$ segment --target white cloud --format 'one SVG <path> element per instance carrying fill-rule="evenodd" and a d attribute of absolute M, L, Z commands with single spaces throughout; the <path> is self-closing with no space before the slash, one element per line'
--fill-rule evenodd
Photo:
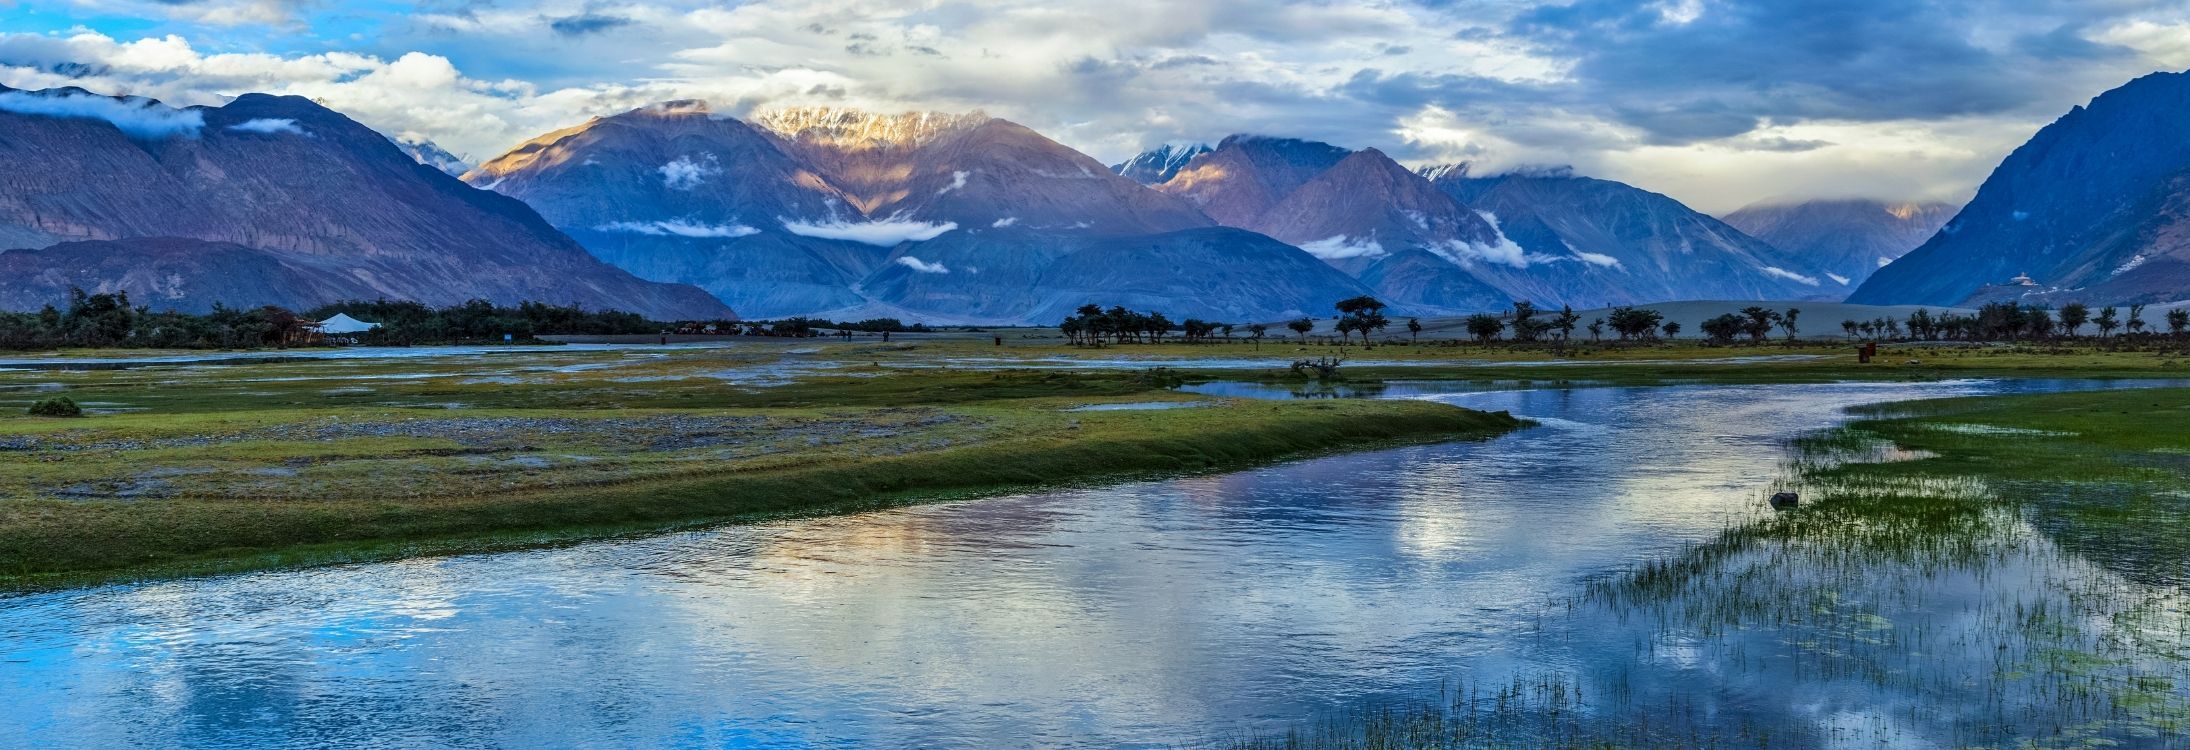
<path fill-rule="evenodd" d="M 929 223 L 908 219 L 892 218 L 887 220 L 860 222 L 804 222 L 785 220 L 784 227 L 790 232 L 803 236 L 844 240 L 886 247 L 910 241 L 925 241 L 957 228 L 955 222 Z"/>
<path fill-rule="evenodd" d="M 706 224 L 678 219 L 658 221 L 626 221 L 614 222 L 596 227 L 601 231 L 637 233 L 658 236 L 675 236 L 691 238 L 736 238 L 758 233 L 759 229 L 739 224 Z"/>
<path fill-rule="evenodd" d="M 1815 277 L 1800 274 L 1776 267 L 1768 266 L 1758 269 L 1766 275 L 1789 280 L 1809 286 L 1818 286 L 1820 282 Z"/>
<path fill-rule="evenodd" d="M 228 126 L 226 130 L 270 135 L 285 133 L 299 135 L 309 135 L 292 118 L 255 118 L 240 123 Z"/>
<path fill-rule="evenodd" d="M 966 171 L 954 171 L 952 183 L 939 190 L 936 195 L 940 196 L 946 194 L 966 186 L 970 172 Z"/>
<path fill-rule="evenodd" d="M 2093 40 L 2124 46 L 2140 52 L 2163 68 L 2170 70 L 2190 69 L 2190 21 L 2163 23 L 2140 19 L 2117 24 L 2104 29 L 2091 36 Z"/>
<path fill-rule="evenodd" d="M 1298 245 L 1301 249 L 1316 257 L 1327 261 L 1332 260 L 1381 257 L 1388 254 L 1378 242 L 1372 238 L 1364 238 L 1355 240 L 1343 235 L 1339 235 Z"/>
<path fill-rule="evenodd" d="M 1496 239 L 1489 243 L 1464 242 L 1455 240 L 1428 248 L 1433 252 L 1456 264 L 1464 266 L 1477 261 L 1502 264 L 1517 268 L 1526 268 L 1534 262 L 1553 260 L 1549 257 L 1530 253 L 1502 233 L 1495 215 L 1486 211 L 1477 211 L 1479 215 L 1488 223 Z"/>
<path fill-rule="evenodd" d="M 1619 259 L 1609 255 L 1580 251 L 1575 251 L 1575 257 L 1584 262 L 1593 265 L 1616 268 L 1622 267 Z"/>
<path fill-rule="evenodd" d="M 158 139 L 177 136 L 194 136 L 203 127 L 203 117 L 199 111 L 175 109 L 140 99 L 125 99 L 88 95 L 43 95 L 19 91 L 0 92 L 0 110 L 25 115 L 102 120 L 131 136 L 142 139 Z"/>
<path fill-rule="evenodd" d="M 662 175 L 665 186 L 679 190 L 690 190 L 701 184 L 707 177 L 721 173 L 721 169 L 713 153 L 705 153 L 701 160 L 695 161 L 689 156 L 682 156 L 657 168 Z"/>
<path fill-rule="evenodd" d="M 946 274 L 951 270 L 943 264 L 926 262 L 916 257 L 908 256 L 899 256 L 894 262 L 920 273 L 931 274 Z"/>
<path fill-rule="evenodd" d="M 1012 226 L 1018 223 L 1019 219 L 1016 217 L 1006 217 L 995 220 L 991 225 L 994 228 L 1004 228 Z"/>

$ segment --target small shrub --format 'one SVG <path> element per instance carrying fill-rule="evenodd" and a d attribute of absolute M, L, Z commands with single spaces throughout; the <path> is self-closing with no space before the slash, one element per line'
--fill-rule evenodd
<path fill-rule="evenodd" d="M 71 399 L 65 396 L 59 396 L 35 402 L 29 409 L 29 414 L 35 416 L 60 417 L 80 417 L 83 413 L 81 407 Z"/>

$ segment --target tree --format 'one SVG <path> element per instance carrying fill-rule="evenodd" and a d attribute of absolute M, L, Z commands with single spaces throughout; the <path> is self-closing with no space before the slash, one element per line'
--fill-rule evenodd
<path fill-rule="evenodd" d="M 1529 342 L 1536 341 L 1542 333 L 1552 327 L 1551 323 L 1536 319 L 1537 311 L 1532 302 L 1516 301 L 1513 305 L 1513 319 L 1510 325 L 1516 341 Z"/>
<path fill-rule="evenodd" d="M 1406 327 L 1410 334 L 1410 340 L 1418 342 L 1419 335 L 1424 328 L 1417 318 L 1410 318 L 1407 323 Z"/>
<path fill-rule="evenodd" d="M 1553 318 L 1551 325 L 1560 332 L 1560 340 L 1562 344 L 1568 340 L 1576 328 L 1580 318 L 1571 308 L 1571 306 L 1563 305 L 1559 314 Z"/>
<path fill-rule="evenodd" d="M 1338 323 L 1343 342 L 1348 331 L 1357 331 L 1363 336 L 1365 344 L 1369 343 L 1371 334 L 1388 326 L 1388 321 L 1381 312 L 1387 305 L 1370 296 L 1360 296 L 1339 301 L 1334 307 L 1343 315 Z"/>
<path fill-rule="evenodd" d="M 1791 343 L 1796 340 L 1799 332 L 1797 320 L 1801 312 L 1800 308 L 1787 308 L 1780 316 L 1780 327 L 1784 330 L 1787 340 Z"/>
<path fill-rule="evenodd" d="M 1268 328 L 1266 324 L 1257 323 L 1249 326 L 1250 338 L 1254 345 L 1255 349 L 1259 351 L 1259 343 L 1266 335 Z"/>
<path fill-rule="evenodd" d="M 1852 338 L 1857 336 L 1861 324 L 1857 321 L 1849 319 L 1843 321 L 1841 325 L 1847 336 Z"/>
<path fill-rule="evenodd" d="M 1646 308 L 1637 308 L 1630 306 L 1621 306 L 1613 309 L 1608 315 L 1608 321 L 1623 341 L 1639 337 L 1647 337 L 1655 335 L 1657 327 L 1663 319 L 1662 313 Z"/>
<path fill-rule="evenodd" d="M 2089 321 L 2089 307 L 2083 302 L 2072 302 L 2065 305 L 2060 309 L 2058 319 L 2061 326 L 2071 338 L 2080 335 L 2080 328 Z"/>
<path fill-rule="evenodd" d="M 1600 341 L 1603 330 L 1605 326 L 1605 320 L 1601 318 L 1592 320 L 1588 325 L 1587 329 L 1590 333 L 1592 337 L 1592 341 Z"/>
<path fill-rule="evenodd" d="M 1747 321 L 1741 316 L 1731 313 L 1727 313 L 1706 320 L 1701 324 L 1701 328 L 1711 342 L 1718 344 L 1730 343 L 1746 329 Z M 1852 325 L 1854 321 L 1848 321 Z"/>
<path fill-rule="evenodd" d="M 1936 338 L 1937 324 L 1927 308 L 1920 308 L 1910 315 L 1907 321 L 1907 327 L 1913 337 L 1928 339 Z"/>
<path fill-rule="evenodd" d="M 1466 329 L 1481 343 L 1486 345 L 1497 339 L 1502 331 L 1506 328 L 1507 324 L 1497 316 L 1489 314 L 1478 313 L 1468 317 L 1465 322 Z"/>
<path fill-rule="evenodd" d="M 2116 307 L 2110 306 L 2103 308 L 2094 322 L 2100 330 L 2101 337 L 2111 337 L 2113 331 L 2120 326 Z"/>
<path fill-rule="evenodd" d="M 1747 319 L 1743 329 L 1753 341 L 1761 343 L 1771 332 L 1781 320 L 1778 312 L 1758 306 L 1749 306 L 1739 312 Z"/>
<path fill-rule="evenodd" d="M 1682 325 L 1676 321 L 1667 321 L 1660 328 L 1667 339 L 1675 338 L 1682 329 Z"/>
<path fill-rule="evenodd" d="M 2129 335 L 2134 336 L 2142 332 L 2146 325 L 2143 319 L 2143 313 L 2146 306 L 2142 304 L 2131 304 L 2126 322 L 2126 327 Z"/>
<path fill-rule="evenodd" d="M 1308 318 L 1302 318 L 1297 320 L 1287 323 L 1287 327 L 1299 335 L 1303 343 L 1306 342 L 1308 333 L 1313 330 L 1314 326 L 1313 320 Z"/>
<path fill-rule="evenodd" d="M 1335 302 L 1335 308 L 1343 315 L 1354 315 L 1380 311 L 1387 306 L 1372 296 L 1364 295 Z"/>
<path fill-rule="evenodd" d="M 2186 330 L 2190 330 L 2190 309 L 2178 308 L 2167 311 L 2166 320 L 2171 334 L 2177 337 L 2183 336 Z"/>

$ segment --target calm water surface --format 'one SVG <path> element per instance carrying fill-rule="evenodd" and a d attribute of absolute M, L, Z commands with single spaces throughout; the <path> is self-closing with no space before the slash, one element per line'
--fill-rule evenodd
<path fill-rule="evenodd" d="M 1333 457 L 1220 476 L 1139 483 L 526 551 L 132 585 L 0 598 L 0 748 L 470 747 L 1161 747 L 1273 730 L 1346 708 L 1423 698 L 1456 681 L 1496 681 L 1535 670 L 1635 669 L 1632 636 L 1548 626 L 1585 582 L 1673 552 L 1760 512 L 1790 437 L 1836 423 L 1847 405 L 1913 398 L 2092 386 L 2081 382 L 1950 383 L 1684 387 L 1462 392 L 1450 386 L 1396 385 L 1382 395 L 1433 399 L 1532 417 L 1542 426 L 1495 439 Z M 1690 673 L 1681 679 L 1763 698 L 1727 701 L 1726 710 L 1776 712 L 1768 680 Z M 1221 385 L 1201 389 L 1219 395 L 1287 395 Z"/>

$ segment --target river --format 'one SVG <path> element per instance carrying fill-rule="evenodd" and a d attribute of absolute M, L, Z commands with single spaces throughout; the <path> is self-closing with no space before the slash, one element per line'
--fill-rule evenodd
<path fill-rule="evenodd" d="M 1593 671 L 1635 656 L 1615 643 L 1589 643 L 1588 629 L 1541 636 L 1584 583 L 1674 553 L 1766 508 L 1789 438 L 1835 424 L 1849 405 L 1925 397 L 2089 387 L 2069 381 L 1475 390 L 1446 385 L 1400 385 L 1383 393 L 1516 413 L 1541 424 L 1500 438 L 1333 456 L 1220 475 L 1132 483 L 519 551 L 111 586 L 0 598 L 0 748 L 858 747 L 1166 747 L 1272 731 L 1351 708 L 1424 698 L 1457 681 L 1497 681 L 1537 670 Z M 1260 395 L 1252 385 L 1204 386 L 1212 395 Z"/>

